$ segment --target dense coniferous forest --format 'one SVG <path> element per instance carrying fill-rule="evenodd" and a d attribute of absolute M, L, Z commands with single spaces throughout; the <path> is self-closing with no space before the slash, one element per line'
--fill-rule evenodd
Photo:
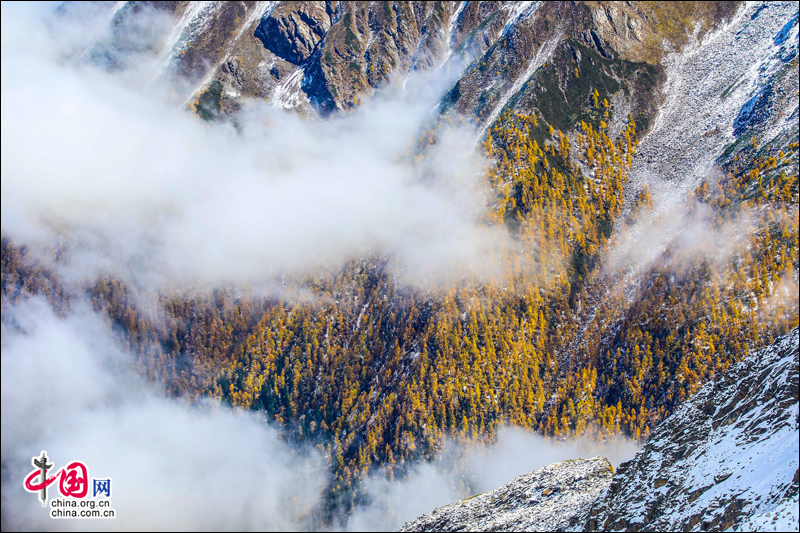
<path fill-rule="evenodd" d="M 359 480 L 376 467 L 389 477 L 402 476 L 409 462 L 435 458 L 446 437 L 466 443 L 492 440 L 500 425 L 512 425 L 564 440 L 580 434 L 603 440 L 621 434 L 640 441 L 697 388 L 754 348 L 797 326 L 798 218 L 798 145 L 760 146 L 755 138 L 692 193 L 687 210 L 704 221 L 710 234 L 746 227 L 739 244 L 723 251 L 721 243 L 668 240 L 649 263 L 613 265 L 608 258 L 656 214 L 651 190 L 627 182 L 637 145 L 636 126 L 631 116 L 618 136 L 609 138 L 609 101 L 595 90 L 591 123 L 580 122 L 570 138 L 534 115 L 506 112 L 489 130 L 482 148 L 493 163 L 485 179 L 493 192 L 485 224 L 503 228 L 509 236 L 502 275 L 490 281 L 470 277 L 444 288 L 418 288 L 397 281 L 386 257 L 354 258 L 338 271 L 283 281 L 305 295 L 301 298 L 260 297 L 244 286 L 187 294 L 176 291 L 155 295 L 163 320 L 157 322 L 141 311 L 131 287 L 108 275 L 77 292 L 69 290 L 56 274 L 32 259 L 26 248 L 2 239 L 2 308 L 41 294 L 62 314 L 84 297 L 116 327 L 121 341 L 137 354 L 136 368 L 170 395 L 196 399 L 207 395 L 239 408 L 258 411 L 283 429 L 287 440 L 312 444 L 325 452 L 333 479 L 326 493 L 331 504 L 359 501 Z M 420 137 L 419 153 L 436 140 L 435 128 Z M 627 275 L 632 267 L 645 269 L 632 282 Z"/>

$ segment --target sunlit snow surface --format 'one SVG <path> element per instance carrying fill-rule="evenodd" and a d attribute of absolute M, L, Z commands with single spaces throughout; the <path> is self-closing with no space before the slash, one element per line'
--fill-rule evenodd
<path fill-rule="evenodd" d="M 759 514 L 753 516 L 733 531 L 741 532 L 752 531 L 779 532 L 786 531 L 798 531 L 800 527 L 798 523 L 798 516 L 800 512 L 798 498 L 798 494 L 785 500 L 775 507 L 772 511 Z"/>
<path fill-rule="evenodd" d="M 498 488 L 437 509 L 432 512 L 404 525 L 401 531 L 561 531 L 576 526 L 581 530 L 592 503 L 611 481 L 613 468 L 605 458 L 595 457 L 590 459 L 569 460 L 553 464 L 524 475 Z"/>

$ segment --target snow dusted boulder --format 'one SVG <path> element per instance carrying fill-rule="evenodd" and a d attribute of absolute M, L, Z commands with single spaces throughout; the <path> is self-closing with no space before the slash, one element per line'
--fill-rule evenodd
<path fill-rule="evenodd" d="M 596 457 L 591 459 L 568 460 L 550 465 L 519 477 L 495 490 L 489 491 L 441 508 L 405 524 L 399 531 L 563 531 L 571 527 L 579 527 L 586 522 L 589 509 L 601 492 L 609 486 L 613 473 L 612 465 L 604 458 Z"/>
<path fill-rule="evenodd" d="M 798 529 L 798 457 L 799 447 L 798 424 L 798 329 L 754 353 L 702 388 L 656 428 L 644 447 L 632 460 L 621 465 L 609 488 L 592 507 L 585 530 L 642 531 L 782 530 L 786 528 Z"/>

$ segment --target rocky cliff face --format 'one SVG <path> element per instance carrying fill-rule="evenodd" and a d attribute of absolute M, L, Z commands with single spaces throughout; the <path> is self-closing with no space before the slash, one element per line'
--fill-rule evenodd
<path fill-rule="evenodd" d="M 117 2 L 111 16 L 116 51 L 121 47 L 137 48 L 144 34 L 163 34 L 163 39 L 150 45 L 162 64 L 158 76 L 178 79 L 187 87 L 186 104 L 202 107 L 204 119 L 235 114 L 243 99 L 256 98 L 309 116 L 325 116 L 355 108 L 386 86 L 403 84 L 415 71 L 442 71 L 452 83 L 437 108 L 440 114 L 475 123 L 482 136 L 506 110 L 537 114 L 546 132 L 549 125 L 572 136 L 581 120 L 596 126 L 604 119 L 613 138 L 633 115 L 641 142 L 630 179 L 632 186 L 655 177 L 695 187 L 694 177 L 705 175 L 722 153 L 742 139 L 773 137 L 797 121 L 797 8 L 793 2 L 750 3 L 728 2 L 638 3 L 616 2 L 210 2 Z M 152 29 L 128 21 L 149 8 L 164 15 Z M 593 91 L 609 103 L 608 116 L 593 103 Z M 546 136 L 534 135 L 541 145 Z"/>
<path fill-rule="evenodd" d="M 254 34 L 263 43 L 266 48 L 279 57 L 295 64 L 300 64 L 308 58 L 331 27 L 335 10 L 332 2 L 286 2 L 275 7 L 268 17 L 262 18 Z"/>
<path fill-rule="evenodd" d="M 753 518 L 771 513 L 778 519 L 777 509 L 798 496 L 798 329 L 735 365 L 717 379 L 706 385 L 656 428 L 642 450 L 630 461 L 620 466 L 608 490 L 592 507 L 586 530 L 630 531 L 656 530 L 660 531 L 723 530 L 744 525 Z"/>
<path fill-rule="evenodd" d="M 596 457 L 591 459 L 570 460 L 550 465 L 520 477 L 500 488 L 477 495 L 457 503 L 443 507 L 404 525 L 401 531 L 562 531 L 584 523 L 592 503 L 611 482 L 613 468 L 605 458 Z"/>
<path fill-rule="evenodd" d="M 689 2 L 670 8 L 644 4 L 577 2 L 267 2 L 126 2 L 114 8 L 113 23 L 118 26 L 145 4 L 170 15 L 174 22 L 161 49 L 165 75 L 177 75 L 192 82 L 198 95 L 209 89 L 214 81 L 221 83 L 221 110 L 233 110 L 241 97 L 265 98 L 280 107 L 325 115 L 357 106 L 384 86 L 405 81 L 414 70 L 435 70 L 450 62 L 461 73 L 441 109 L 469 115 L 486 128 L 507 108 L 539 109 L 555 127 L 571 127 L 588 105 L 594 87 L 613 100 L 617 111 L 633 112 L 643 124 L 656 109 L 657 95 L 664 78 L 660 60 L 666 52 L 680 49 L 692 38 L 702 37 L 734 14 L 737 2 L 718 2 L 711 9 L 703 2 Z"/>
<path fill-rule="evenodd" d="M 406 524 L 401 531 L 467 530 L 612 531 L 668 531 L 785 530 L 798 528 L 798 433 L 799 425 L 798 402 L 798 329 L 751 355 L 705 386 L 655 429 L 642 450 L 630 461 L 622 464 L 612 478 L 612 466 L 603 458 L 560 462 L 520 477 L 498 489 L 446 506 Z"/>
<path fill-rule="evenodd" d="M 401 85 L 416 71 L 441 71 L 452 84 L 437 107 L 440 114 L 475 123 L 482 136 L 505 111 L 514 110 L 538 116 L 545 132 L 549 125 L 572 136 L 581 120 L 596 126 L 604 119 L 613 138 L 633 115 L 641 142 L 630 177 L 631 190 L 654 177 L 695 187 L 697 177 L 705 175 L 718 158 L 741 139 L 772 138 L 796 121 L 798 23 L 795 3 L 685 2 L 681 3 L 571 2 L 210 2 L 117 2 L 111 17 L 116 51 L 125 46 L 137 48 L 143 34 L 163 34 L 163 39 L 151 45 L 161 64 L 160 77 L 181 79 L 187 105 L 202 108 L 201 116 L 208 119 L 235 114 L 243 99 L 254 98 L 310 116 L 327 116 L 356 107 L 387 86 Z M 164 15 L 152 29 L 128 21 L 149 8 Z M 608 117 L 593 104 L 593 91 L 609 102 Z M 541 145 L 546 135 L 533 134 Z"/>

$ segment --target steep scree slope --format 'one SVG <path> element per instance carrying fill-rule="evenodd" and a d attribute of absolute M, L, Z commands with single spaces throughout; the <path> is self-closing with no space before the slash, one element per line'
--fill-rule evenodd
<path fill-rule="evenodd" d="M 683 184 L 676 191 L 675 201 L 683 199 L 686 192 L 697 185 L 697 180 L 705 176 L 725 147 L 749 131 L 748 139 L 755 133 L 767 132 L 765 143 L 797 122 L 797 66 L 786 60 L 790 47 L 796 55 L 797 35 L 797 6 L 796 2 L 771 2 L 763 5 L 755 2 L 742 7 L 730 21 L 710 33 L 705 38 L 691 42 L 682 53 L 672 53 L 665 58 L 666 80 L 663 90 L 666 100 L 660 108 L 650 132 L 640 143 L 630 178 L 632 182 L 652 183 L 655 178 L 669 181 L 672 186 Z M 763 109 L 778 88 L 795 104 L 770 112 Z M 741 111 L 755 107 L 761 101 L 759 118 Z M 786 33 L 786 41 L 778 39 L 782 32 Z"/>

